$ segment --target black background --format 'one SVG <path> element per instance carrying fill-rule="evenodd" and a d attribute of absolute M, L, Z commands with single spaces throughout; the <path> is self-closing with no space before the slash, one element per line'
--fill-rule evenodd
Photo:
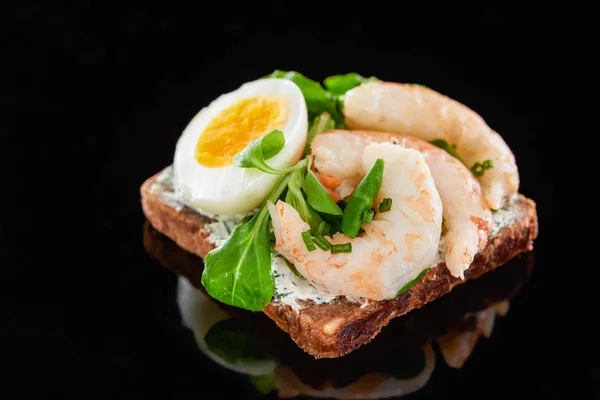
<path fill-rule="evenodd" d="M 435 397 L 504 398 L 521 394 L 551 399 L 597 397 L 598 369 L 592 367 L 595 341 L 589 339 L 587 325 L 593 314 L 577 318 L 570 300 L 590 293 L 568 293 L 564 268 L 572 268 L 566 238 L 559 232 L 565 210 L 559 199 L 559 186 L 567 174 L 555 157 L 562 145 L 548 138 L 556 130 L 558 110 L 556 80 L 566 80 L 559 63 L 570 51 L 555 23 L 561 11 L 510 9 L 491 5 L 484 7 L 426 6 L 418 10 L 402 4 L 311 4 L 196 2 L 194 8 L 136 2 L 113 5 L 102 2 L 82 1 L 49 5 L 15 1 L 2 16 L 2 119 L 3 215 L 1 228 L 2 270 L 2 393 L 3 398 L 142 398 L 154 395 L 178 399 L 243 397 L 249 387 L 244 380 L 212 365 L 198 352 L 189 331 L 181 327 L 174 296 L 176 277 L 147 255 L 141 244 L 143 220 L 138 189 L 144 179 L 171 163 L 176 139 L 193 115 L 215 97 L 276 69 L 296 70 L 317 81 L 334 74 L 354 71 L 385 80 L 422 83 L 462 102 L 479 112 L 512 148 L 520 168 L 521 192 L 537 201 L 541 232 L 536 244 L 536 269 L 525 290 L 519 294 L 499 334 L 482 346 L 460 373 L 423 393 Z"/>

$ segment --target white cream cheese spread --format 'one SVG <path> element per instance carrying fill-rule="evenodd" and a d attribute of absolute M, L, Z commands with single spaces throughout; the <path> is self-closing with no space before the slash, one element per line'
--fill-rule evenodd
<path fill-rule="evenodd" d="M 177 211 L 181 211 L 186 206 L 192 209 L 200 214 L 214 220 L 210 223 L 205 225 L 204 229 L 209 233 L 209 241 L 217 246 L 221 246 L 229 237 L 234 229 L 245 216 L 245 215 L 226 216 L 213 214 L 197 208 L 185 200 L 185 196 L 175 189 L 174 180 L 175 179 L 173 166 L 169 166 L 160 174 L 150 188 L 150 192 L 158 195 L 165 204 Z"/>

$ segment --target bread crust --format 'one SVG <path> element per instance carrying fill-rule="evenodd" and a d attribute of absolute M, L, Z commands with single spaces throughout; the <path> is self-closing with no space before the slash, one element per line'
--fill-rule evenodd
<path fill-rule="evenodd" d="M 406 292 L 392 300 L 375 301 L 363 306 L 342 297 L 328 303 L 316 304 L 308 300 L 299 311 L 276 301 L 271 301 L 262 311 L 287 333 L 299 347 L 316 358 L 333 358 L 342 356 L 368 343 L 392 320 L 424 305 L 448 293 L 456 286 L 462 284 L 463 279 L 452 277 L 442 261 L 429 269 L 422 279 Z M 171 239 L 184 249 L 203 258 L 215 247 L 209 240 L 209 233 L 203 228 L 211 220 L 187 207 L 177 210 L 166 203 L 157 191 L 151 189 L 162 171 L 144 181 L 140 189 L 142 208 L 147 219 L 154 228 Z M 470 267 L 465 273 L 465 280 L 474 279 L 504 264 L 521 253 L 533 250 L 533 242 L 538 236 L 538 222 L 535 202 L 519 193 L 512 206 L 518 217 L 513 224 L 502 229 L 490 238 L 485 249 L 478 253 Z M 196 286 L 200 285 L 200 272 L 193 271 L 197 277 Z"/>

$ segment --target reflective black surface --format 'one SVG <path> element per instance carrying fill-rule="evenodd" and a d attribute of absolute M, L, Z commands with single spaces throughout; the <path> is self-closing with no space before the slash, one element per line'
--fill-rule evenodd
<path fill-rule="evenodd" d="M 521 176 L 521 192 L 537 201 L 541 232 L 535 244 L 535 269 L 524 287 L 512 298 L 510 310 L 489 339 L 480 341 L 462 369 L 449 372 L 436 367 L 431 382 L 417 397 L 446 398 L 598 398 L 599 373 L 594 358 L 597 346 L 590 320 L 594 321 L 595 291 L 583 287 L 592 282 L 590 261 L 572 262 L 581 247 L 573 221 L 583 206 L 569 210 L 563 202 L 569 169 L 556 157 L 570 147 L 569 140 L 548 140 L 556 130 L 564 101 L 574 97 L 557 93 L 564 84 L 581 79 L 558 66 L 568 53 L 561 44 L 565 33 L 555 25 L 563 16 L 546 10 L 502 9 L 493 6 L 461 8 L 450 4 L 440 9 L 428 4 L 421 10 L 397 10 L 369 3 L 356 8 L 340 4 L 215 4 L 212 12 L 200 1 L 191 10 L 168 3 L 129 2 L 115 7 L 105 2 L 77 1 L 69 5 L 15 1 L 0 16 L 3 43 L 0 129 L 3 174 L 1 236 L 1 328 L 2 398 L 175 398 L 248 398 L 256 395 L 246 377 L 216 365 L 199 350 L 190 329 L 183 327 L 176 299 L 177 276 L 147 253 L 143 245 L 143 217 L 139 200 L 139 187 L 144 180 L 171 162 L 176 140 L 192 116 L 216 96 L 278 68 L 299 70 L 316 81 L 333 74 L 354 71 L 386 80 L 423 83 L 472 107 L 504 138 L 515 154 Z M 562 139 L 576 137 L 577 131 L 560 130 Z"/>
<path fill-rule="evenodd" d="M 264 314 L 245 311 L 219 303 L 210 298 L 200 283 L 203 266 L 202 259 L 185 251 L 146 222 L 144 229 L 144 249 L 163 266 L 179 275 L 177 301 L 183 325 L 192 330 L 200 351 L 220 366 L 231 371 L 232 375 L 248 375 L 248 380 L 257 390 L 248 389 L 248 393 L 256 397 L 263 395 L 269 398 L 303 396 L 335 398 L 350 398 L 360 395 L 364 398 L 396 398 L 408 396 L 428 396 L 441 378 L 452 379 L 470 358 L 475 350 L 480 351 L 481 343 L 499 339 L 505 319 L 510 311 L 512 300 L 526 284 L 534 270 L 535 252 L 528 252 L 516 257 L 504 266 L 459 286 L 442 298 L 402 317 L 394 319 L 369 343 L 345 356 L 331 359 L 316 359 L 302 350 Z M 257 379 L 262 383 L 255 386 Z"/>

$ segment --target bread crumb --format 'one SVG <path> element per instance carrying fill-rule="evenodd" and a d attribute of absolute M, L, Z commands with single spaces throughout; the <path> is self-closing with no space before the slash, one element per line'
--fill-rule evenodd
<path fill-rule="evenodd" d="M 336 318 L 331 320 L 323 326 L 322 331 L 326 334 L 331 336 L 332 335 L 337 331 L 340 326 L 344 321 L 344 319 L 342 318 Z"/>

